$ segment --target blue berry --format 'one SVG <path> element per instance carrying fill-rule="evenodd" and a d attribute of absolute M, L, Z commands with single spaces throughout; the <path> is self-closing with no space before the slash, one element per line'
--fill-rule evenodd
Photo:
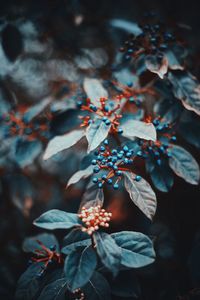
<path fill-rule="evenodd" d="M 143 155 L 142 151 L 138 151 L 136 154 L 138 155 L 136 156 L 142 157 Z"/>
<path fill-rule="evenodd" d="M 104 157 L 102 155 L 98 155 L 97 158 L 99 161 L 102 161 Z"/>
<path fill-rule="evenodd" d="M 176 136 L 172 136 L 171 139 L 172 141 L 176 141 Z"/>
<path fill-rule="evenodd" d="M 104 174 L 103 176 L 102 174 L 102 179 L 105 180 L 106 180 L 107 176 Z"/>
<path fill-rule="evenodd" d="M 113 187 L 116 191 L 119 187 L 119 186 L 116 182 L 113 186 Z"/>
<path fill-rule="evenodd" d="M 117 156 L 113 156 L 111 161 L 114 163 L 116 163 L 118 159 L 118 157 Z"/>
<path fill-rule="evenodd" d="M 107 166 L 109 167 L 113 167 L 113 163 L 112 162 L 108 162 Z"/>
<path fill-rule="evenodd" d="M 50 248 L 51 251 L 55 251 L 56 249 L 56 245 L 51 245 Z"/>
<path fill-rule="evenodd" d="M 103 146 L 101 146 L 100 149 L 101 152 L 104 152 L 105 151 L 105 147 Z"/>
<path fill-rule="evenodd" d="M 93 159 L 91 163 L 93 164 L 91 165 L 96 165 L 97 164 L 97 160 L 95 159 Z"/>
<path fill-rule="evenodd" d="M 118 166 L 116 165 L 114 165 L 113 168 L 113 170 L 116 170 L 114 171 L 118 170 Z"/>
<path fill-rule="evenodd" d="M 105 116 L 102 118 L 103 122 L 105 122 L 109 119 Z"/>
<path fill-rule="evenodd" d="M 98 178 L 96 177 L 95 177 L 92 179 L 93 183 L 97 183 L 98 182 Z"/>
<path fill-rule="evenodd" d="M 98 156 L 99 152 L 97 151 L 95 151 L 94 154 L 96 156 Z"/>
<path fill-rule="evenodd" d="M 123 154 L 118 153 L 117 157 L 120 159 L 123 157 Z"/>
<path fill-rule="evenodd" d="M 95 105 L 91 104 L 90 106 L 90 110 L 91 108 L 95 113 L 97 111 L 97 107 Z"/>
<path fill-rule="evenodd" d="M 77 107 L 80 108 L 81 108 L 81 107 L 83 103 L 82 101 L 77 101 Z"/>
<path fill-rule="evenodd" d="M 110 152 L 115 155 L 116 153 L 117 155 L 117 151 L 118 150 L 114 149 Z"/>
<path fill-rule="evenodd" d="M 112 179 L 110 178 L 106 180 L 108 181 L 107 182 L 108 184 L 112 184 Z"/>
<path fill-rule="evenodd" d="M 118 131 L 119 134 L 122 134 L 123 133 L 123 129 L 121 128 L 119 128 Z"/>
<path fill-rule="evenodd" d="M 134 103 L 135 101 L 134 97 L 130 97 L 129 100 L 131 103 Z"/>
<path fill-rule="evenodd" d="M 124 151 L 127 152 L 128 152 L 129 149 L 128 146 L 125 145 L 123 148 Z"/>
<path fill-rule="evenodd" d="M 98 183 L 98 188 L 102 188 L 103 187 L 103 183 L 101 182 Z"/>
<path fill-rule="evenodd" d="M 107 139 L 105 140 L 104 141 L 104 145 L 108 145 L 108 143 L 109 143 Z"/>
<path fill-rule="evenodd" d="M 91 118 L 88 122 L 89 125 L 93 123 L 93 120 Z"/>
<path fill-rule="evenodd" d="M 107 106 L 105 106 L 104 109 L 105 112 L 109 112 L 109 107 Z"/>
<path fill-rule="evenodd" d="M 123 175 L 122 174 L 122 172 L 123 171 L 120 170 L 116 171 L 116 175 L 119 176 Z"/>
<path fill-rule="evenodd" d="M 105 123 L 107 126 L 111 124 L 110 120 L 108 118 L 105 122 Z"/>
<path fill-rule="evenodd" d="M 129 159 L 127 158 L 125 158 L 124 161 L 125 164 L 128 164 L 129 163 Z"/>
<path fill-rule="evenodd" d="M 126 155 L 126 157 L 130 158 L 132 155 L 132 153 L 131 152 L 127 152 Z"/>
<path fill-rule="evenodd" d="M 153 124 L 156 126 L 159 125 L 160 121 L 158 119 L 154 119 L 156 120 L 153 120 Z"/>
<path fill-rule="evenodd" d="M 139 175 L 136 175 L 134 180 L 138 182 L 143 178 Z"/>
<path fill-rule="evenodd" d="M 96 173 L 98 173 L 100 170 L 101 169 L 97 166 L 93 168 L 93 172 Z"/>

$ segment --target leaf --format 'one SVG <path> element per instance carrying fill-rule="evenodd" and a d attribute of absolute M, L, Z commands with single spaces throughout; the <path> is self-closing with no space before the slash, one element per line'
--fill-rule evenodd
<path fill-rule="evenodd" d="M 183 63 L 179 57 L 178 56 L 179 53 L 176 54 L 174 51 L 168 50 L 170 51 L 167 51 L 165 55 L 166 55 L 168 62 L 169 68 L 172 70 L 184 70 Z"/>
<path fill-rule="evenodd" d="M 179 146 L 175 145 L 172 145 L 171 152 L 170 150 L 171 156 L 169 159 L 169 164 L 172 169 L 176 175 L 180 176 L 182 178 L 187 182 L 192 184 L 197 185 L 199 184 L 200 174 L 199 165 L 191 154 L 183 148 Z"/>
<path fill-rule="evenodd" d="M 49 284 L 45 286 L 40 295 L 37 299 L 38 300 L 66 300 L 66 295 L 65 295 L 67 290 L 68 290 L 67 282 L 66 278 L 60 278 Z"/>
<path fill-rule="evenodd" d="M 152 241 L 145 235 L 141 233 L 137 232 L 123 231 L 124 232 L 120 232 L 111 234 L 112 237 L 115 241 L 118 246 L 122 248 L 122 254 L 121 265 L 128 268 L 138 268 L 143 267 L 153 262 L 155 258 L 155 253 L 153 247 Z"/>
<path fill-rule="evenodd" d="M 176 97 L 181 100 L 184 107 L 189 110 L 193 111 L 197 114 L 200 115 L 200 86 L 196 78 L 189 73 L 183 72 L 171 73 L 171 71 L 168 75 L 168 78 L 171 83 L 173 88 L 173 92 L 175 96 Z"/>
<path fill-rule="evenodd" d="M 26 238 L 23 243 L 23 251 L 28 252 L 33 252 L 37 249 L 40 250 L 42 249 L 40 245 L 37 241 L 39 241 L 48 248 L 49 248 L 52 246 L 56 246 L 56 250 L 58 253 L 59 249 L 59 245 L 58 242 L 56 238 L 53 234 L 43 233 L 36 236 Z"/>
<path fill-rule="evenodd" d="M 140 296 L 141 292 L 139 282 L 135 274 L 132 270 L 128 270 L 130 271 L 124 271 L 120 272 L 116 278 L 111 282 L 111 290 L 112 294 L 117 296 L 120 297 L 131 297 L 137 298 Z"/>
<path fill-rule="evenodd" d="M 123 131 L 122 135 L 130 139 L 132 139 L 136 137 L 143 139 L 155 141 L 156 139 L 156 130 L 153 124 L 151 123 L 147 123 L 135 120 L 132 120 L 128 119 L 127 121 L 123 123 L 120 127 L 121 127 Z"/>
<path fill-rule="evenodd" d="M 18 137 L 20 138 L 17 138 L 12 146 L 11 151 L 9 154 L 9 158 L 14 161 L 16 162 L 16 164 L 22 168 L 26 167 L 28 165 L 32 164 L 33 162 L 40 153 L 41 153 L 42 149 L 42 144 L 40 141 L 36 140 L 30 141 L 23 137 Z"/>
<path fill-rule="evenodd" d="M 86 136 L 88 143 L 88 153 L 92 151 L 97 148 L 102 141 L 106 138 L 109 132 L 111 125 L 106 125 L 101 119 L 97 119 L 87 127 L 86 132 Z"/>
<path fill-rule="evenodd" d="M 38 263 L 34 263 L 22 274 L 18 281 L 17 288 L 16 292 L 15 297 L 16 300 L 24 300 L 28 299 L 30 300 L 35 299 L 35 297 L 37 293 L 40 288 L 40 281 L 39 281 L 37 276 L 41 271 L 41 266 L 44 264 Z"/>
<path fill-rule="evenodd" d="M 106 279 L 103 275 L 98 272 L 95 271 L 92 276 L 87 285 L 85 285 L 82 289 L 84 293 L 87 300 L 111 300 L 111 294 L 110 287 Z"/>
<path fill-rule="evenodd" d="M 66 229 L 71 228 L 75 226 L 80 226 L 80 221 L 77 214 L 65 212 L 57 209 L 53 209 L 44 213 L 38 218 L 33 222 L 33 224 L 41 228 L 43 228 L 51 230 L 58 229 Z"/>
<path fill-rule="evenodd" d="M 134 180 L 135 176 L 136 175 L 130 172 L 123 172 L 124 176 L 124 181 L 125 187 L 135 205 L 149 218 L 152 219 L 155 214 L 157 205 L 156 196 L 154 192 L 148 182 L 142 178 L 139 182 L 138 182 Z"/>
<path fill-rule="evenodd" d="M 95 184 L 91 184 L 91 182 L 90 181 L 87 187 L 86 186 L 86 190 L 84 193 L 82 197 L 81 203 L 79 208 L 79 212 L 83 206 L 87 208 L 92 207 L 90 206 L 95 206 L 100 205 L 102 208 L 104 201 L 104 193 L 102 189 L 97 189 Z"/>
<path fill-rule="evenodd" d="M 97 263 L 97 259 L 96 254 L 92 247 L 90 246 L 87 247 L 83 249 L 77 249 L 69 254 L 65 260 L 64 269 L 64 270 L 70 290 L 73 291 L 78 288 L 80 288 L 86 284 L 90 279 L 96 267 Z"/>
<path fill-rule="evenodd" d="M 75 130 L 73 131 L 63 135 L 54 137 L 48 144 L 43 156 L 43 159 L 46 160 L 48 159 L 59 152 L 69 148 L 75 144 L 85 135 L 85 131 L 83 130 Z"/>
<path fill-rule="evenodd" d="M 68 254 L 73 251 L 77 251 L 75 250 L 80 247 L 87 246 L 91 245 L 91 239 L 89 235 L 85 232 L 81 232 L 83 231 L 78 228 L 74 228 L 67 236 L 65 236 L 63 243 L 62 253 L 67 254 Z"/>
<path fill-rule="evenodd" d="M 166 57 L 164 56 L 162 60 L 163 61 L 159 61 L 157 57 L 153 55 L 147 55 L 145 60 L 146 68 L 151 72 L 156 74 L 162 79 L 163 79 L 165 74 L 167 73 L 168 69 L 168 61 Z"/>
<path fill-rule="evenodd" d="M 95 242 L 96 248 L 96 250 L 102 262 L 105 266 L 107 268 L 116 276 L 118 272 L 120 267 L 121 261 L 121 255 L 122 255 L 120 246 L 119 248 L 114 240 L 109 234 L 102 232 L 96 232 L 93 236 Z"/>
<path fill-rule="evenodd" d="M 186 120 L 181 118 L 178 129 L 178 131 L 185 140 L 189 143 L 193 145 L 198 148 L 200 148 L 200 121 L 198 116 L 191 112 L 186 111 L 188 112 L 187 113 Z"/>
<path fill-rule="evenodd" d="M 165 164 L 162 160 L 161 165 L 157 165 L 155 161 L 154 168 L 148 173 L 150 173 L 151 179 L 155 187 L 159 190 L 163 192 L 168 192 L 172 187 L 174 183 L 174 179 L 173 174 L 168 165 L 166 164 Z"/>
<path fill-rule="evenodd" d="M 35 105 L 34 105 L 30 108 L 24 113 L 23 118 L 26 122 L 30 122 L 33 118 L 40 114 L 51 102 L 53 100 L 52 97 L 48 97 L 46 98 L 45 98 L 41 101 Z"/>
<path fill-rule="evenodd" d="M 81 170 L 75 173 L 69 180 L 66 187 L 67 188 L 71 185 L 76 183 L 82 179 L 82 178 L 84 179 L 90 176 L 93 172 L 93 166 L 90 165 L 89 167 L 83 170 Z"/>
<path fill-rule="evenodd" d="M 111 19 L 110 23 L 111 25 L 112 26 L 119 29 L 126 31 L 126 32 L 134 34 L 136 36 L 142 33 L 142 29 L 137 25 L 137 23 L 132 22 L 128 21 L 125 19 Z"/>
<path fill-rule="evenodd" d="M 88 98 L 90 99 L 92 103 L 98 107 L 99 107 L 101 103 L 100 102 L 100 98 L 104 97 L 106 98 L 108 97 L 108 93 L 104 87 L 103 86 L 100 80 L 94 78 L 90 78 L 86 77 L 84 80 L 83 85 L 83 87 L 86 93 Z"/>

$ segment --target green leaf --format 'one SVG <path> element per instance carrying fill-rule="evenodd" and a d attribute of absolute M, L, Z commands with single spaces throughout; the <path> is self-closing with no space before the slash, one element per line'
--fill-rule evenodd
<path fill-rule="evenodd" d="M 115 241 L 118 246 L 122 248 L 122 256 L 121 265 L 128 268 L 138 268 L 143 267 L 153 262 L 155 258 L 155 253 L 153 247 L 152 241 L 145 235 L 141 233 L 138 232 L 134 232 L 124 231 L 123 232 L 119 232 L 117 233 L 111 234 L 112 237 Z"/>
<path fill-rule="evenodd" d="M 48 211 L 43 214 L 33 222 L 33 224 L 39 227 L 51 230 L 58 229 L 66 229 L 71 228 L 75 226 L 80 226 L 80 224 L 81 224 L 77 214 L 65 212 L 60 210 L 54 209 L 49 211 Z"/>
<path fill-rule="evenodd" d="M 36 300 L 66 300 L 66 292 L 68 289 L 68 287 L 66 278 L 60 278 L 62 279 L 57 279 L 57 280 L 45 286 L 40 295 L 38 299 Z"/>
<path fill-rule="evenodd" d="M 69 254 L 65 260 L 64 269 L 64 270 L 70 290 L 73 291 L 78 288 L 80 288 L 86 284 L 90 279 L 96 267 L 97 263 L 97 259 L 95 251 L 93 250 L 91 246 L 89 246 L 83 249 L 82 248 L 77 249 Z"/>
<path fill-rule="evenodd" d="M 84 293 L 87 300 L 111 300 L 111 294 L 110 287 L 107 281 L 104 276 L 99 273 L 95 271 L 92 276 L 87 285 L 85 285 L 82 289 Z"/>
<path fill-rule="evenodd" d="M 43 156 L 43 159 L 46 160 L 60 152 L 64 150 L 69 148 L 75 144 L 85 135 L 85 131 L 83 130 L 75 130 L 73 131 L 63 135 L 54 137 L 48 144 Z"/>
<path fill-rule="evenodd" d="M 175 173 L 177 175 L 184 179 L 188 183 L 196 185 L 199 184 L 200 176 L 200 174 L 199 165 L 191 154 L 183 148 L 179 146 L 172 145 L 171 152 L 170 150 L 171 156 L 169 159 L 169 164 L 172 169 Z"/>
<path fill-rule="evenodd" d="M 118 273 L 120 267 L 121 261 L 121 257 L 122 253 L 121 248 L 117 246 L 114 239 L 108 234 L 103 232 L 95 232 L 94 235 L 93 235 L 96 247 L 96 250 L 101 260 L 101 261 L 105 266 L 108 269 L 115 275 Z"/>
<path fill-rule="evenodd" d="M 109 132 L 111 125 L 107 125 L 100 119 L 96 119 L 87 127 L 86 132 L 86 136 L 88 143 L 88 153 L 92 151 L 97 148 L 102 141 L 106 138 Z"/>
<path fill-rule="evenodd" d="M 130 139 L 134 139 L 136 137 L 147 140 L 150 140 L 155 141 L 156 139 L 156 130 L 153 124 L 151 123 L 146 123 L 141 121 L 133 120 L 128 119 L 128 120 L 123 123 L 120 127 L 121 127 L 123 131 L 122 135 Z"/>
<path fill-rule="evenodd" d="M 104 193 L 102 189 L 97 189 L 95 184 L 89 182 L 88 186 L 87 186 L 85 191 L 82 197 L 81 203 L 79 208 L 79 212 L 83 206 L 84 207 L 88 208 L 92 206 L 95 206 L 100 205 L 102 208 L 104 201 Z"/>
<path fill-rule="evenodd" d="M 88 177 L 92 174 L 93 174 L 93 166 L 90 165 L 89 167 L 83 170 L 81 170 L 77 172 L 74 174 L 73 175 L 69 180 L 66 187 L 68 187 L 73 184 L 77 183 L 79 181 L 83 178 L 84 179 Z"/>
<path fill-rule="evenodd" d="M 59 251 L 59 246 L 58 242 L 56 238 L 53 234 L 45 233 L 43 233 L 36 236 L 26 238 L 23 243 L 23 251 L 28 252 L 33 252 L 37 249 L 40 250 L 42 249 L 40 244 L 36 241 L 39 241 L 48 248 L 49 248 L 52 246 L 56 246 L 56 251 L 60 252 Z"/>
<path fill-rule="evenodd" d="M 139 182 L 135 181 L 135 174 L 130 172 L 123 172 L 124 176 L 124 181 L 125 187 L 135 205 L 149 218 L 152 219 L 155 214 L 157 205 L 156 195 L 155 194 L 148 182 L 142 178 Z"/>

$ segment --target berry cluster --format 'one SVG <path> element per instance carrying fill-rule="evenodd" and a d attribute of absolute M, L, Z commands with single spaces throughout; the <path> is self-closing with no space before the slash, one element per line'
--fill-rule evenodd
<path fill-rule="evenodd" d="M 151 20 L 151 22 L 143 24 L 140 24 L 140 28 L 142 29 L 142 33 L 136 37 L 134 35 L 130 35 L 128 39 L 125 42 L 125 43 L 124 47 L 120 48 L 120 52 L 125 52 L 125 60 L 129 60 L 133 57 L 137 57 L 141 54 L 145 53 L 146 54 L 151 54 L 156 55 L 157 59 L 162 61 L 162 60 L 164 56 L 164 52 L 173 44 L 175 39 L 173 34 L 171 32 L 167 31 L 163 23 L 154 21 L 155 20 Z"/>
<path fill-rule="evenodd" d="M 109 227 L 109 223 L 108 222 L 110 221 L 112 214 L 105 211 L 105 209 L 101 209 L 101 206 L 99 205 L 97 206 L 88 208 L 83 207 L 80 214 L 79 213 L 79 217 L 86 226 L 87 227 L 83 227 L 81 231 L 86 232 L 90 235 L 94 234 L 92 233 L 98 230 L 100 226 L 105 228 Z"/>
<path fill-rule="evenodd" d="M 34 252 L 37 257 L 33 257 L 31 258 L 31 262 L 42 262 L 45 264 L 41 266 L 41 272 L 37 274 L 39 275 L 37 276 L 42 276 L 42 275 L 48 266 L 49 265 L 53 263 L 59 263 L 59 265 L 62 261 L 61 255 L 60 254 L 56 252 L 56 246 L 54 245 L 52 245 L 49 249 L 39 241 L 37 241 L 40 246 L 41 246 L 42 250 L 36 249 Z"/>
<path fill-rule="evenodd" d="M 92 103 L 90 99 L 86 99 L 86 104 L 83 104 L 83 102 L 78 100 L 77 105 L 82 111 L 86 111 L 90 113 L 89 115 L 79 117 L 82 119 L 82 124 L 79 126 L 83 127 L 87 126 L 94 122 L 93 115 L 94 114 L 98 116 L 107 126 L 111 126 L 111 130 L 110 128 L 111 133 L 117 133 L 122 134 L 123 130 L 118 126 L 120 125 L 119 121 L 122 116 L 123 115 L 116 113 L 118 112 L 116 111 L 120 109 L 120 105 L 119 103 L 113 108 L 112 109 L 110 104 L 109 106 L 108 99 L 106 98 L 100 98 L 100 107 L 98 107 L 93 104 Z"/>
<path fill-rule="evenodd" d="M 114 149 L 110 150 L 108 146 L 108 140 L 106 139 L 102 145 L 98 149 L 95 153 L 96 158 L 91 161 L 92 165 L 94 165 L 93 172 L 96 174 L 100 173 L 101 177 L 93 177 L 93 183 L 97 184 L 98 188 L 102 188 L 104 183 L 114 186 L 112 187 L 117 190 L 119 187 L 118 183 L 121 179 L 123 171 L 132 171 L 127 167 L 133 163 L 133 157 L 134 153 L 132 149 L 131 149 L 126 145 L 122 148 L 118 150 Z M 137 174 L 134 180 L 138 181 L 142 178 Z"/>
<path fill-rule="evenodd" d="M 142 151 L 138 151 L 137 156 L 144 157 L 144 158 L 149 156 L 149 155 L 155 158 L 158 165 L 161 165 L 161 160 L 162 156 L 167 158 L 171 156 L 170 151 L 170 142 L 172 142 L 176 141 L 176 136 L 175 136 L 173 131 L 172 130 L 172 125 L 168 123 L 164 122 L 162 122 L 160 118 L 157 118 L 153 120 L 153 123 L 156 129 L 158 136 L 158 140 L 154 142 L 152 141 L 141 141 L 139 142 L 142 147 Z"/>
<path fill-rule="evenodd" d="M 44 120 L 38 120 L 28 121 L 23 114 L 20 114 L 11 112 L 11 113 L 6 115 L 2 115 L 0 119 L 3 127 L 6 128 L 5 133 L 5 137 L 16 136 L 14 135 L 21 136 L 27 136 L 29 140 L 33 140 L 37 138 L 42 139 L 49 138 L 49 122 L 50 116 L 46 117 L 48 118 Z"/>

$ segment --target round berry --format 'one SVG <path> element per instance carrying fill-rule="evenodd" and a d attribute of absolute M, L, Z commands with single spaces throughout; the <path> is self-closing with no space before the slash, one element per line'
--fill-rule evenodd
<path fill-rule="evenodd" d="M 124 151 L 127 152 L 128 152 L 129 149 L 128 146 L 125 145 L 123 148 Z"/>
<path fill-rule="evenodd" d="M 117 155 L 117 151 L 118 150 L 114 149 L 110 152 L 115 155 L 116 153 Z"/>
<path fill-rule="evenodd" d="M 118 170 L 118 166 L 116 165 L 114 165 L 113 168 L 113 170 L 116 170 L 114 171 Z"/>
<path fill-rule="evenodd" d="M 96 177 L 95 177 L 92 179 L 93 183 L 97 183 L 98 182 L 98 178 Z"/>
<path fill-rule="evenodd" d="M 112 179 L 110 178 L 106 180 L 108 181 L 107 182 L 108 184 L 112 184 Z"/>
<path fill-rule="evenodd" d="M 95 113 L 97 111 L 97 107 L 95 105 L 91 104 L 90 107 L 90 109 L 94 111 Z"/>
<path fill-rule="evenodd" d="M 50 248 L 51 251 L 55 251 L 56 249 L 56 245 L 51 245 Z"/>
<path fill-rule="evenodd" d="M 116 191 L 119 187 L 119 186 L 116 182 L 113 186 L 113 187 Z"/>
<path fill-rule="evenodd" d="M 176 136 L 172 136 L 171 139 L 172 141 L 176 141 Z"/>
<path fill-rule="evenodd" d="M 98 173 L 100 170 L 101 169 L 97 166 L 93 168 L 93 172 L 96 173 Z"/>
<path fill-rule="evenodd" d="M 132 153 L 131 152 L 127 152 L 126 155 L 126 157 L 130 158 L 132 155 Z"/>
<path fill-rule="evenodd" d="M 100 147 L 100 152 L 104 152 L 105 151 L 105 147 L 103 146 Z"/>
<path fill-rule="evenodd" d="M 112 162 L 108 162 L 107 166 L 109 167 L 113 167 L 113 163 Z"/>
<path fill-rule="evenodd" d="M 98 183 L 98 188 L 102 188 L 103 187 L 103 183 L 101 182 Z"/>
<path fill-rule="evenodd" d="M 108 127 L 111 123 L 109 119 L 108 118 L 105 122 L 105 123 Z"/>
<path fill-rule="evenodd" d="M 77 101 L 77 107 L 80 108 L 81 108 L 81 107 L 83 103 L 82 101 Z"/>
<path fill-rule="evenodd" d="M 109 143 L 107 139 L 105 140 L 104 141 L 104 145 L 108 145 L 108 143 Z"/>
<path fill-rule="evenodd" d="M 143 178 L 139 175 L 136 175 L 134 180 L 138 182 Z"/>
<path fill-rule="evenodd" d="M 107 176 L 104 174 L 103 176 L 102 174 L 102 179 L 105 180 L 106 180 Z"/>
<path fill-rule="evenodd" d="M 97 164 L 97 160 L 95 159 L 93 159 L 91 163 L 93 164 L 91 165 L 96 165 Z"/>
<path fill-rule="evenodd" d="M 121 170 L 117 170 L 116 173 L 117 176 L 121 176 L 122 175 L 122 171 Z"/>
<path fill-rule="evenodd" d="M 122 134 L 123 133 L 123 129 L 121 128 L 118 129 L 118 134 Z"/>
<path fill-rule="evenodd" d="M 107 106 L 105 106 L 104 109 L 105 112 L 109 112 L 109 107 Z"/>

